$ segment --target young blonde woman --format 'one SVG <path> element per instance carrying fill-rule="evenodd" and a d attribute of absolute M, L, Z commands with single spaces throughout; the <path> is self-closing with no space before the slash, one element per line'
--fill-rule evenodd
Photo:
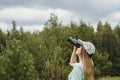
<path fill-rule="evenodd" d="M 80 48 L 77 48 L 75 45 L 71 56 L 70 63 L 70 64 L 73 68 L 73 69 L 69 75 L 68 78 L 68 80 L 94 80 L 94 69 L 93 71 L 94 67 L 94 64 L 92 58 L 93 53 L 94 55 L 95 49 L 94 45 L 90 42 L 86 42 L 79 39 L 78 40 L 79 44 L 81 45 Z M 77 62 L 76 58 L 76 54 L 78 56 L 79 60 L 79 62 Z"/>

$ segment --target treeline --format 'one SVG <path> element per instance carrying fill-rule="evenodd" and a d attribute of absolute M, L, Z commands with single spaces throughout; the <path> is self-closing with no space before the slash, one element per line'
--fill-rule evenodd
<path fill-rule="evenodd" d="M 68 80 L 68 75 L 72 69 L 69 64 L 70 57 L 73 49 L 73 45 L 70 44 L 67 40 L 68 37 L 71 36 L 75 38 L 79 38 L 83 40 L 93 42 L 96 48 L 95 56 L 94 54 L 93 58 L 95 67 L 94 69 L 95 75 L 95 79 L 98 79 L 99 77 L 106 76 L 120 76 L 120 26 L 118 25 L 113 29 L 111 29 L 111 26 L 107 21 L 104 25 L 103 23 L 99 21 L 97 25 L 97 30 L 95 31 L 93 27 L 81 21 L 80 24 L 78 24 L 74 22 L 70 22 L 70 24 L 66 25 L 64 25 L 58 21 L 57 17 L 53 14 L 52 14 L 49 20 L 45 23 L 43 31 L 30 33 L 31 32 L 25 32 L 22 28 L 19 30 L 16 29 L 16 24 L 14 20 L 13 23 L 13 28 L 6 33 L 1 30 L 0 31 L 0 80 Z"/>

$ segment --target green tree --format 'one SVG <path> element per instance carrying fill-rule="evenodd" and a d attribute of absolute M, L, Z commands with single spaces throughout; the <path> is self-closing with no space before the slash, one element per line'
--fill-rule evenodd
<path fill-rule="evenodd" d="M 5 33 L 0 29 L 0 54 L 6 45 L 6 41 L 7 37 Z"/>
<path fill-rule="evenodd" d="M 3 55 L 0 55 L 0 80 L 12 80 L 10 78 L 10 74 L 8 74 L 8 72 L 10 61 L 8 58 Z"/>
<path fill-rule="evenodd" d="M 14 40 L 16 39 L 12 40 L 8 40 L 7 43 L 4 53 L 5 54 L 4 56 L 9 59 L 9 62 L 8 67 L 9 65 L 8 71 L 9 72 L 5 73 L 9 75 L 9 78 L 6 80 L 33 80 L 34 78 L 34 67 L 33 63 L 34 65 L 32 54 L 28 54 L 30 53 L 26 50 L 25 51 L 26 47 L 18 40 Z"/>
<path fill-rule="evenodd" d="M 112 66 L 110 70 L 107 74 L 115 75 L 119 75 L 117 74 L 118 72 L 118 68 L 114 66 L 117 66 L 118 65 L 119 51 L 118 47 L 119 41 L 117 34 L 115 34 L 113 30 L 111 28 L 110 24 L 106 22 L 103 26 L 102 23 L 99 23 L 98 25 L 98 29 L 97 27 L 98 32 L 96 32 L 96 38 L 95 36 L 96 40 L 96 43 L 95 41 L 97 49 L 101 51 L 103 54 L 104 52 L 108 54 L 109 56 L 108 60 L 112 62 Z"/>
<path fill-rule="evenodd" d="M 104 76 L 108 75 L 109 72 L 112 66 L 112 62 L 108 61 L 109 55 L 108 54 L 104 52 L 104 53 L 99 52 L 101 51 L 96 50 L 95 55 L 93 57 L 94 63 L 95 69 L 94 67 L 95 71 L 94 69 L 95 75 L 96 80 L 97 79 Z"/>

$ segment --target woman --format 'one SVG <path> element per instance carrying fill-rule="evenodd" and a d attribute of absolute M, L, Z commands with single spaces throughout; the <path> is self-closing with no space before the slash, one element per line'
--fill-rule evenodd
<path fill-rule="evenodd" d="M 95 49 L 95 48 L 93 44 L 89 42 L 81 41 L 83 40 L 78 39 L 79 44 L 81 45 L 80 48 L 78 48 L 75 46 L 74 45 L 74 49 L 71 56 L 70 63 L 70 64 L 73 68 L 73 69 L 69 75 L 68 78 L 68 80 L 94 80 L 94 70 L 93 72 L 94 64 L 92 58 L 93 53 L 94 55 Z M 78 56 L 79 60 L 79 62 L 77 62 L 76 55 Z"/>

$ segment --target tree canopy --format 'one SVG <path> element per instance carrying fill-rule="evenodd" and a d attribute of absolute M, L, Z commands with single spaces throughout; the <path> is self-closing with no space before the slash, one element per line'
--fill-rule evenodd
<path fill-rule="evenodd" d="M 4 31 L 0 30 L 0 80 L 66 80 L 68 79 L 68 75 L 72 69 L 69 64 L 71 54 L 73 49 L 73 45 L 70 44 L 67 40 L 68 37 L 71 36 L 75 38 L 79 38 L 85 41 L 89 41 L 93 43 L 95 45 L 96 49 L 95 55 L 93 55 L 93 58 L 95 66 L 94 70 L 96 79 L 103 76 L 120 76 L 120 47 L 120 27 L 118 24 L 113 30 L 110 25 L 107 21 L 104 25 L 101 21 L 98 22 L 96 32 L 95 29 L 90 25 L 89 25 L 82 21 L 78 24 L 74 22 L 70 22 L 70 24 L 66 25 L 64 25 L 58 21 L 58 19 L 56 15 L 52 14 L 50 18 L 45 24 L 43 30 L 39 32 L 32 32 L 34 33 L 29 32 L 25 32 L 22 28 L 19 30 L 16 29 L 16 23 L 14 20 L 12 23 L 13 29 L 9 30 L 6 34 Z"/>

